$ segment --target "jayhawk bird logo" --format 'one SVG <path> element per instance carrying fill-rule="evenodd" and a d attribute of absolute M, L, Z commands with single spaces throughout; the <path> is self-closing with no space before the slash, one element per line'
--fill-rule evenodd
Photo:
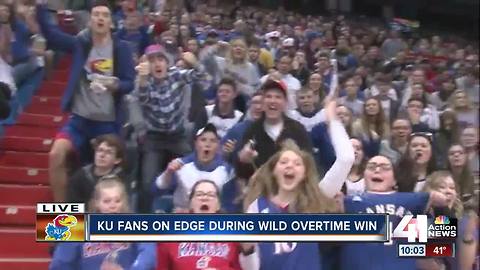
<path fill-rule="evenodd" d="M 53 221 L 53 223 L 48 223 L 45 229 L 46 235 L 45 240 L 56 241 L 60 240 L 64 241 L 69 239 L 71 235 L 70 228 L 77 224 L 77 220 L 75 216 L 69 215 L 58 215 Z"/>

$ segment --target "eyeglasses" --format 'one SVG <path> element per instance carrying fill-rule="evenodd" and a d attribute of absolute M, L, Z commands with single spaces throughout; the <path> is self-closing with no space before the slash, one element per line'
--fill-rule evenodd
<path fill-rule="evenodd" d="M 431 142 L 433 141 L 433 134 L 429 132 L 415 132 L 410 134 L 410 139 L 412 139 L 414 137 L 423 137 L 425 138 Z"/>
<path fill-rule="evenodd" d="M 194 195 L 194 197 L 199 198 L 204 197 L 213 198 L 217 198 L 217 194 L 214 192 L 195 192 Z"/>
<path fill-rule="evenodd" d="M 370 162 L 366 164 L 366 169 L 370 171 L 374 171 L 378 168 L 380 168 L 380 170 L 384 172 L 389 171 L 393 169 L 392 165 L 387 163 L 378 163 Z"/>

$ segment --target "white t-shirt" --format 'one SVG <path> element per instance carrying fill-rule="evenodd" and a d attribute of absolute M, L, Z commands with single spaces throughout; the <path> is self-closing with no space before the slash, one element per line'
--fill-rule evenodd
<path fill-rule="evenodd" d="M 205 107 L 207 114 L 208 119 L 208 123 L 211 123 L 216 127 L 218 135 L 222 138 L 235 124 L 239 122 L 243 115 L 243 113 L 237 110 L 234 110 L 233 114 L 229 117 L 221 117 L 220 115 L 216 114 L 214 109 L 216 105 L 212 104 L 213 105 L 209 105 L 205 106 Z"/>
<path fill-rule="evenodd" d="M 361 178 L 361 179 L 355 182 L 351 181 L 347 179 L 345 182 L 346 186 L 346 191 L 347 195 L 359 195 L 364 193 L 366 188 L 365 182 L 364 178 Z"/>
<path fill-rule="evenodd" d="M 288 116 L 292 119 L 297 121 L 303 125 L 308 132 L 312 130 L 314 126 L 322 122 L 326 122 L 326 118 L 324 109 L 320 110 L 316 114 L 311 117 L 307 117 L 302 115 L 299 111 L 295 110 L 290 110 L 287 112 L 287 116 Z"/>
<path fill-rule="evenodd" d="M 421 181 L 417 181 L 414 188 L 414 192 L 421 192 L 423 190 L 426 183 L 426 180 L 425 179 Z"/>
<path fill-rule="evenodd" d="M 283 128 L 283 121 L 277 124 L 270 124 L 266 122 L 264 122 L 264 127 L 265 131 L 269 137 L 271 137 L 273 141 L 276 141 L 280 134 Z"/>
<path fill-rule="evenodd" d="M 384 114 L 387 119 L 390 119 L 390 108 L 391 104 L 390 99 L 385 99 L 387 100 L 383 100 L 379 101 L 381 102 L 382 109 L 383 107 Z"/>

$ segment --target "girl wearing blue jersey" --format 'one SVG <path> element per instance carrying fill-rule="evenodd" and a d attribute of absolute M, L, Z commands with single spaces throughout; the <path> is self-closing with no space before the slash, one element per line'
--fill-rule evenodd
<path fill-rule="evenodd" d="M 337 159 L 322 181 L 318 182 L 318 176 L 312 156 L 299 148 L 293 141 L 286 141 L 282 149 L 269 159 L 256 173 L 250 181 L 245 204 L 248 213 L 330 213 L 339 211 L 333 198 L 340 190 L 349 172 L 354 160 L 353 149 L 343 125 L 337 120 L 335 115 L 336 103 L 332 101 L 327 104 L 326 109 L 327 118 L 329 122 L 329 131 Z M 248 269 L 257 270 L 255 269 L 268 270 L 321 269 L 321 261 L 318 243 L 296 243 L 276 242 L 278 243 L 258 243 L 256 251 L 259 260 L 256 265 L 252 265 Z"/>
<path fill-rule="evenodd" d="M 154 269 L 156 261 L 156 248 L 154 243 L 113 243 L 88 242 L 84 243 L 61 243 L 56 247 L 49 270 L 89 270 L 93 269 L 108 270 L 149 270 Z M 96 185 L 92 202 L 90 206 L 93 212 L 103 213 L 108 214 L 129 212 L 126 190 L 120 179 L 115 176 L 110 178 L 102 180 Z"/>
<path fill-rule="evenodd" d="M 375 156 L 368 161 L 365 169 L 364 176 L 367 192 L 364 194 L 345 198 L 344 203 L 345 212 L 350 213 L 389 214 L 394 229 L 405 215 L 414 215 L 423 214 L 432 206 L 443 206 L 447 205 L 448 200 L 446 196 L 438 191 L 409 193 L 396 191 L 396 183 L 394 175 L 393 166 L 390 160 L 383 156 Z M 392 243 L 369 243 L 345 244 L 342 249 L 341 270 L 416 270 L 416 259 L 398 258 L 396 246 L 397 240 Z M 412 168 L 401 168 L 407 170 Z"/>

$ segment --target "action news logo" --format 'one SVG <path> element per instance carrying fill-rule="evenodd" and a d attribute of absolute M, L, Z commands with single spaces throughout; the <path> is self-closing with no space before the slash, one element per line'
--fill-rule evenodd
<path fill-rule="evenodd" d="M 439 216 L 434 219 L 428 219 L 426 215 L 417 215 L 416 218 L 412 215 L 404 216 L 393 232 L 393 238 L 407 238 L 409 243 L 415 242 L 426 243 L 428 239 L 455 239 L 457 235 L 457 219 L 446 217 L 448 216 Z"/>

